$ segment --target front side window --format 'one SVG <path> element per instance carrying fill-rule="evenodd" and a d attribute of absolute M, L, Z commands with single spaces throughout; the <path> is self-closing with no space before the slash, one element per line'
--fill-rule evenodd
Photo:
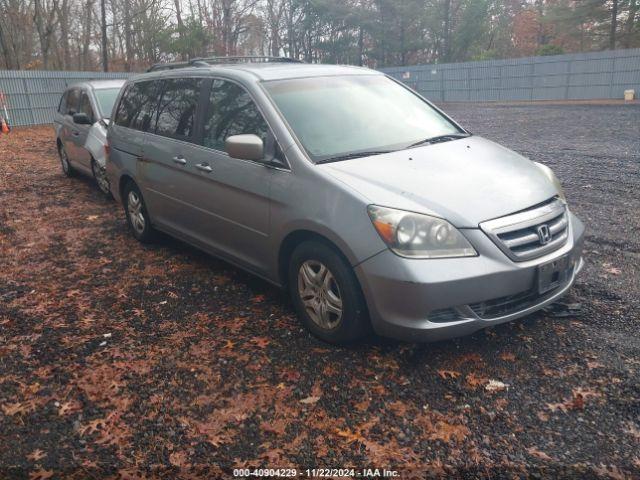
<path fill-rule="evenodd" d="M 79 89 L 73 89 L 69 91 L 67 98 L 67 114 L 72 115 L 78 113 L 79 109 L 80 99 L 80 93 L 81 93 Z"/>
<path fill-rule="evenodd" d="M 94 117 L 93 111 L 88 95 L 83 91 L 81 95 L 80 105 L 79 106 L 78 113 L 84 113 L 93 123 Z"/>
<path fill-rule="evenodd" d="M 437 136 L 460 134 L 460 130 L 445 117 L 420 98 L 404 87 L 382 75 L 309 77 L 307 78 L 266 82 L 265 87 L 310 157 L 315 161 L 362 152 L 395 150 L 405 148 L 416 142 Z"/>
<path fill-rule="evenodd" d="M 94 94 L 97 101 L 100 112 L 103 118 L 110 118 L 114 104 L 120 90 L 119 88 L 105 88 L 101 89 L 95 89 Z"/>
<path fill-rule="evenodd" d="M 196 112 L 202 79 L 193 78 L 175 79 L 163 80 L 163 92 L 158 109 L 158 113 L 155 134 L 182 139 L 186 139 L 191 138 L 194 134 Z"/>
<path fill-rule="evenodd" d="M 65 91 L 61 98 L 59 105 L 58 112 L 63 115 L 67 115 L 67 101 L 68 91 Z"/>
<path fill-rule="evenodd" d="M 241 134 L 254 134 L 261 138 L 266 145 L 268 127 L 260 112 L 250 96 L 244 89 L 234 83 L 221 80 L 215 80 L 212 86 L 204 124 L 204 146 L 218 150 L 224 151 L 225 139 L 230 136 Z"/>
<path fill-rule="evenodd" d="M 138 82 L 129 86 L 124 93 L 116 111 L 115 124 L 121 126 L 143 131 L 154 131 L 155 121 L 160 90 L 158 81 L 145 81 L 143 82 Z"/>

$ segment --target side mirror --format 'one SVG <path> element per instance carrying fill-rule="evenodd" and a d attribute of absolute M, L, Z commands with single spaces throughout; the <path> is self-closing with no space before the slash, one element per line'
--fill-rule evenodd
<path fill-rule="evenodd" d="M 225 143 L 225 151 L 233 158 L 246 160 L 261 161 L 264 159 L 264 145 L 262 140 L 257 135 L 251 134 L 242 134 L 240 135 L 234 135 L 226 138 Z"/>
<path fill-rule="evenodd" d="M 91 125 L 91 121 L 89 117 L 84 113 L 75 113 L 72 118 L 74 123 L 84 125 Z"/>

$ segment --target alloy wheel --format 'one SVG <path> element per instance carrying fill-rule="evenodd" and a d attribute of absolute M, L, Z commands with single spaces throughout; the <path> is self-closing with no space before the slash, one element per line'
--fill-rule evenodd
<path fill-rule="evenodd" d="M 69 162 L 68 157 L 64 148 L 62 146 L 59 151 L 60 158 L 63 171 L 65 174 L 69 174 L 70 170 L 70 166 Z"/>
<path fill-rule="evenodd" d="M 140 235 L 142 235 L 145 229 L 146 223 L 145 217 L 143 211 L 143 207 L 142 202 L 140 197 L 137 192 L 133 191 L 129 191 L 127 199 L 127 209 L 131 224 L 136 232 Z"/>
<path fill-rule="evenodd" d="M 100 166 L 94 161 L 92 163 L 92 169 L 94 177 L 99 188 L 104 194 L 108 194 L 110 191 L 109 184 L 108 180 L 106 176 L 106 172 L 105 168 Z"/>
<path fill-rule="evenodd" d="M 342 297 L 339 286 L 330 270 L 322 263 L 316 260 L 307 260 L 300 266 L 298 274 L 298 293 L 307 313 L 314 323 L 320 327 L 327 330 L 336 328 L 342 319 L 343 311 Z"/>

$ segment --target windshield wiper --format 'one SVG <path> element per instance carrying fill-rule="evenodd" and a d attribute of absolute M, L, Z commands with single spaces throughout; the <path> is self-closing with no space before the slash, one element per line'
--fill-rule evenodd
<path fill-rule="evenodd" d="M 454 134 L 449 134 L 441 135 L 421 140 L 417 142 L 413 143 L 405 148 L 410 148 L 422 145 L 440 143 L 453 140 L 464 138 L 471 136 L 471 134 L 465 133 L 458 133 Z"/>
<path fill-rule="evenodd" d="M 356 152 L 351 153 L 328 158 L 320 160 L 315 162 L 317 164 L 322 164 L 329 163 L 346 160 L 359 158 L 363 157 L 383 154 L 388 153 L 395 151 L 396 150 L 376 150 L 372 151 Z"/>

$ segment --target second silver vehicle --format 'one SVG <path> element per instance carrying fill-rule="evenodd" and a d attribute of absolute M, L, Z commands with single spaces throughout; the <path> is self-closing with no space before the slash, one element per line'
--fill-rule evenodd
<path fill-rule="evenodd" d="M 107 195 L 111 193 L 105 173 L 106 151 L 106 136 L 109 119 L 114 103 L 125 80 L 104 80 L 84 82 L 72 85 L 63 94 L 54 121 L 56 136 L 56 144 L 64 175 L 71 176 L 77 172 L 93 176 L 100 190 Z"/>
<path fill-rule="evenodd" d="M 110 149 L 107 172 L 112 194 L 122 202 L 131 231 L 141 242 L 149 241 L 159 229 L 231 262 L 287 289 L 302 323 L 319 338 L 335 343 L 356 340 L 372 330 L 379 334 L 411 341 L 430 341 L 458 336 L 527 315 L 558 299 L 569 290 L 582 266 L 583 223 L 570 211 L 558 180 L 548 167 L 531 161 L 491 141 L 471 134 L 411 89 L 378 72 L 362 68 L 305 64 L 267 57 L 263 63 L 209 58 L 182 65 L 166 65 L 127 81 L 118 100 L 108 134 Z"/>

